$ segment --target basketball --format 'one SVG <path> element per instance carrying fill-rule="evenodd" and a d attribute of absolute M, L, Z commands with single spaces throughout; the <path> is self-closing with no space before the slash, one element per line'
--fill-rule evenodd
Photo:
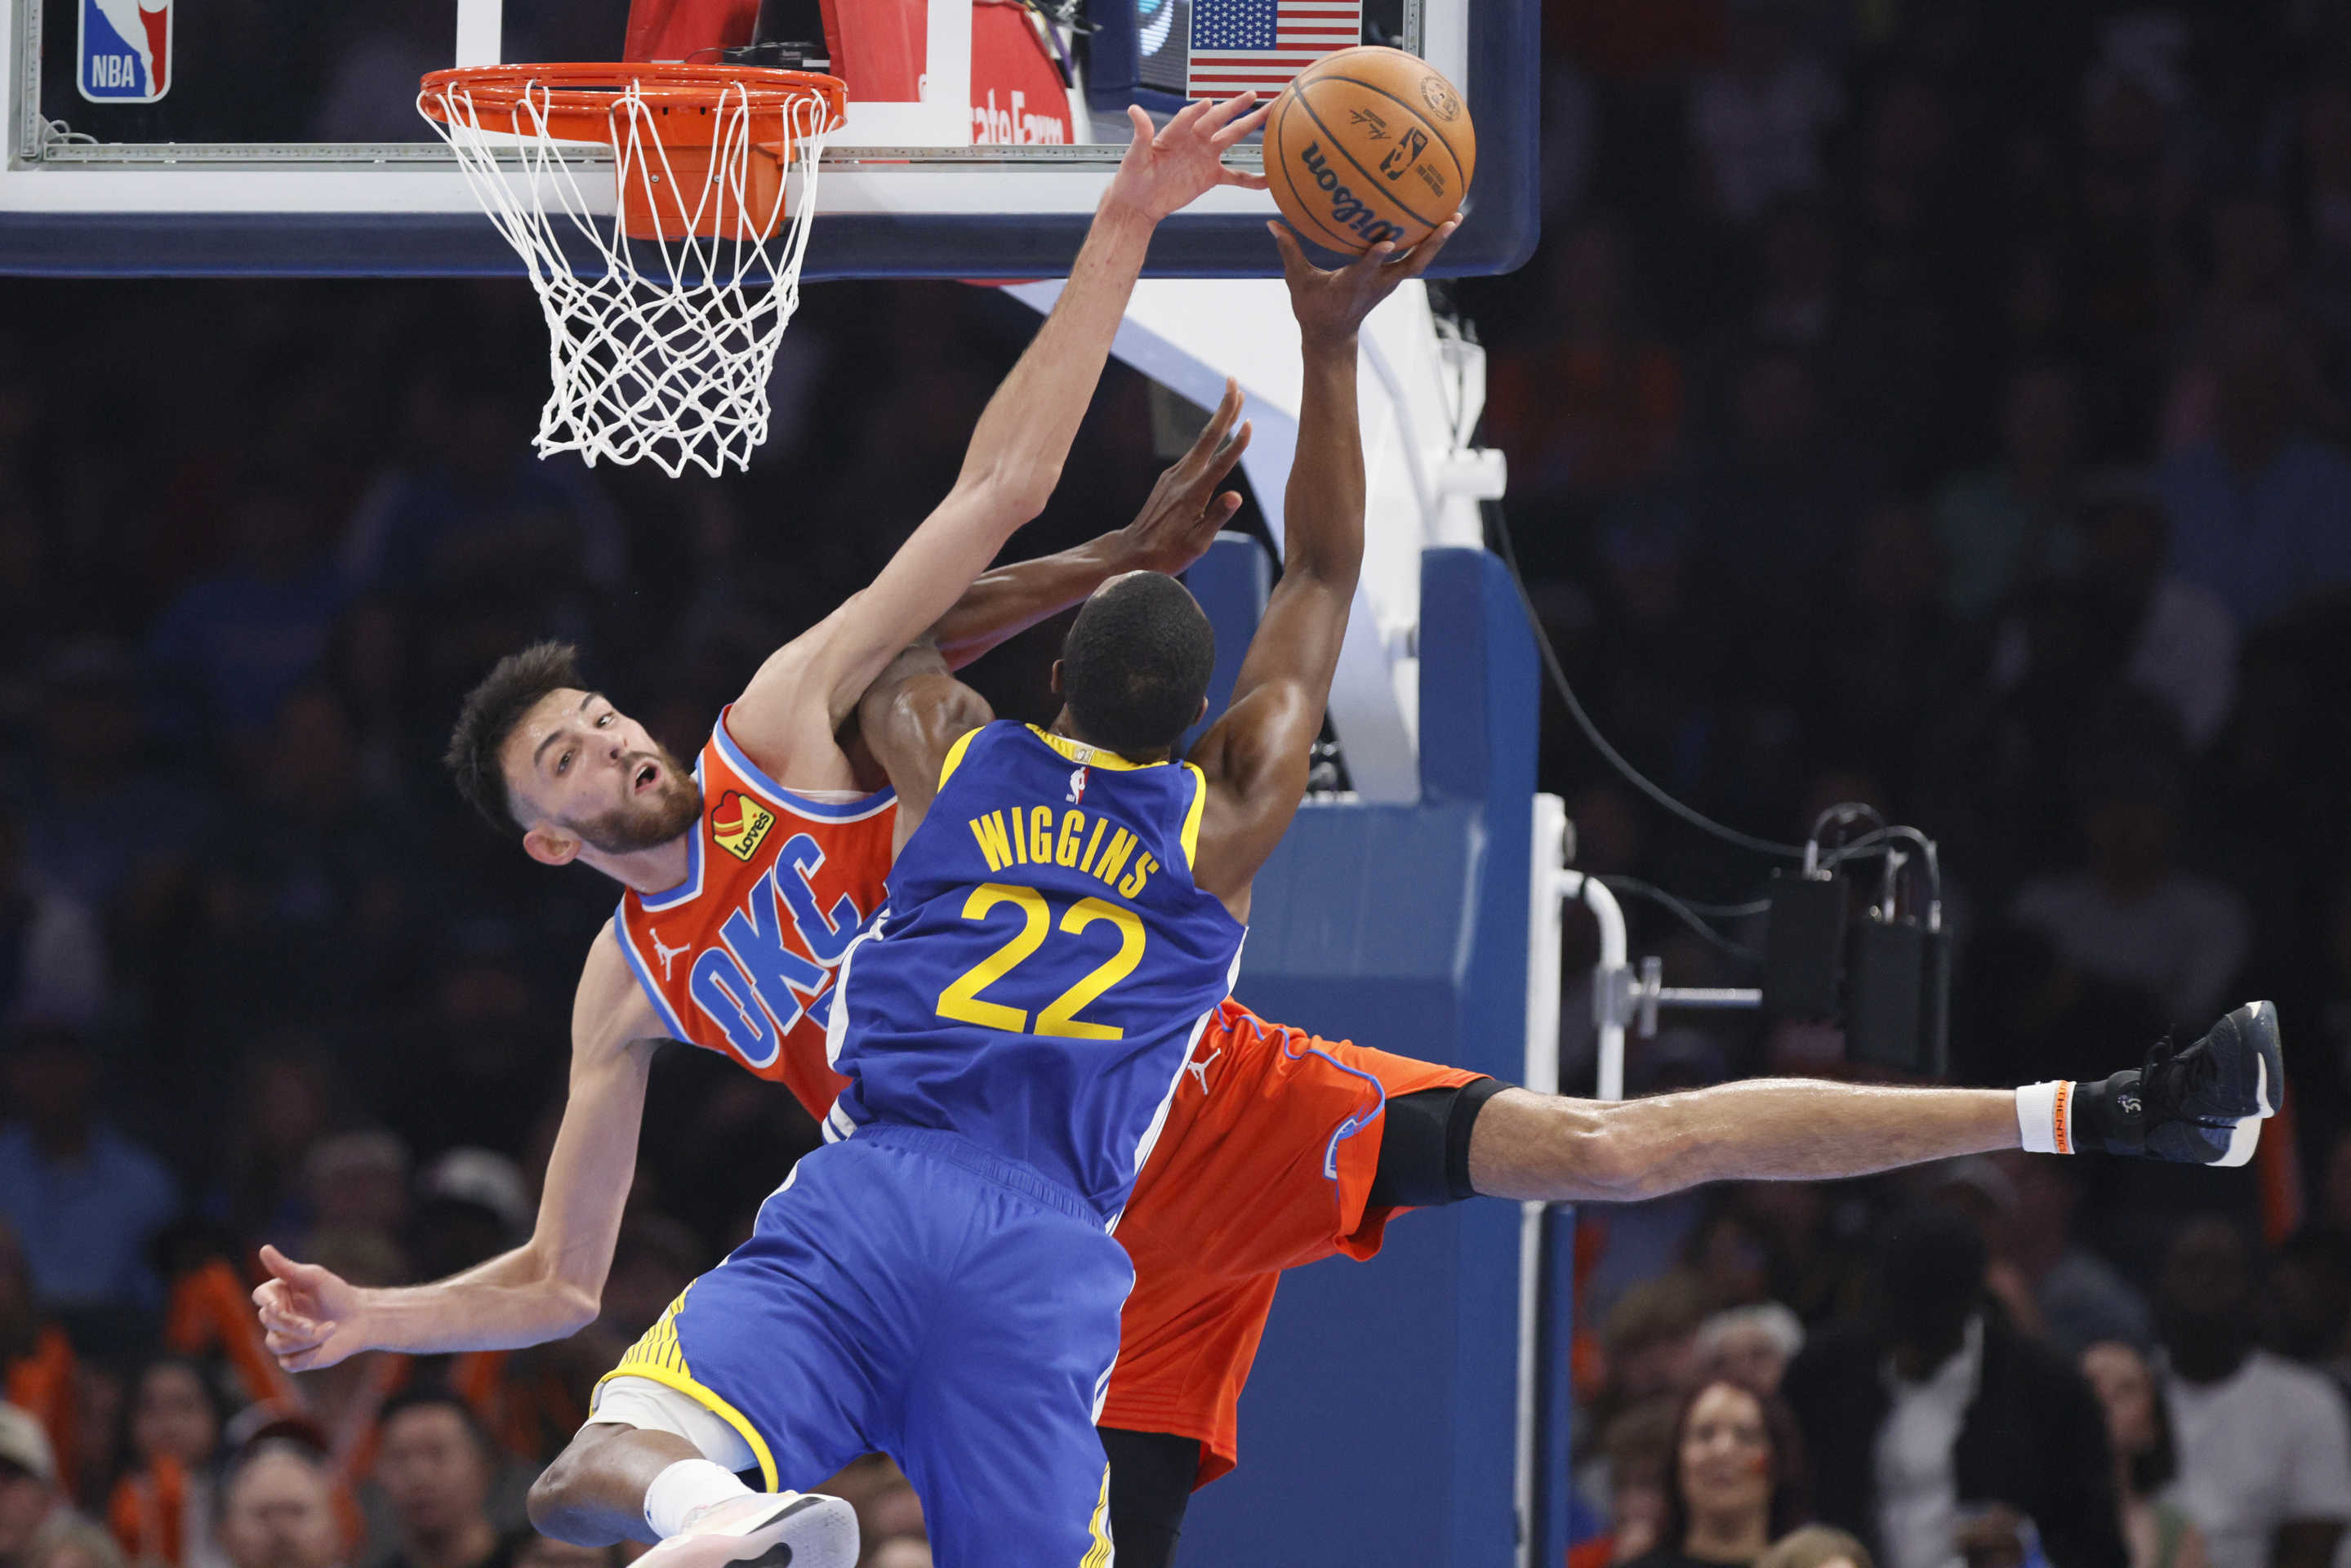
<path fill-rule="evenodd" d="M 1461 208 L 1476 162 L 1476 135 L 1461 94 L 1442 74 L 1415 56 L 1391 47 L 1366 46 L 1342 50 L 1319 60 L 1294 78 L 1276 99 L 1266 120 L 1264 168 L 1280 213 L 1305 239 L 1332 250 L 1356 255 L 1384 240 L 1408 249 Z"/>

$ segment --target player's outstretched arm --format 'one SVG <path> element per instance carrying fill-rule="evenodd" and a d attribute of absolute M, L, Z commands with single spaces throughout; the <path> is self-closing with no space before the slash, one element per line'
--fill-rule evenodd
<path fill-rule="evenodd" d="M 315 1265 L 297 1262 L 265 1246 L 262 1256 L 273 1277 L 254 1291 L 269 1351 L 290 1371 L 313 1370 L 371 1348 L 422 1354 L 519 1347 L 569 1336 L 595 1319 L 635 1165 L 650 1060 L 663 1030 L 607 927 L 591 946 L 575 1002 L 569 1094 L 548 1169 L 535 1233 L 526 1244 L 439 1282 L 395 1289 L 361 1289 Z"/>
<path fill-rule="evenodd" d="M 1296 452 L 1285 496 L 1284 568 L 1238 674 L 1231 705 L 1190 753 L 1209 783 L 1194 880 L 1245 915 L 1247 887 L 1283 833 L 1304 791 L 1311 747 L 1320 731 L 1364 553 L 1364 479 L 1357 403 L 1358 333 L 1362 322 L 1398 285 L 1424 272 L 1458 225 L 1458 215 L 1401 260 L 1385 243 L 1336 272 L 1313 267 L 1286 227 L 1271 224 L 1301 331 L 1304 365 Z"/>
<path fill-rule="evenodd" d="M 1161 474 L 1143 508 L 1127 526 L 1056 555 L 991 570 L 976 580 L 928 635 L 949 668 L 960 668 L 1018 632 L 1086 597 L 1108 579 L 1136 570 L 1178 574 L 1197 560 L 1240 507 L 1238 492 L 1217 490 L 1246 451 L 1252 433 L 1248 423 L 1237 423 L 1243 401 L 1238 384 L 1228 379 L 1217 408 L 1186 453 Z"/>
<path fill-rule="evenodd" d="M 1254 184 L 1261 178 L 1223 167 L 1223 155 L 1263 120 L 1247 95 L 1223 102 L 1191 104 L 1155 134 L 1143 111 L 1134 110 L 1134 138 L 1103 198 L 1059 302 L 979 418 L 956 486 L 868 587 L 767 661 L 736 705 L 729 728 L 754 761 L 780 773 L 798 748 L 825 747 L 872 680 L 898 652 L 935 625 L 987 566 L 1011 533 L 1042 509 L 1056 485 L 1072 439 L 1091 399 L 1157 222 L 1218 184 Z"/>

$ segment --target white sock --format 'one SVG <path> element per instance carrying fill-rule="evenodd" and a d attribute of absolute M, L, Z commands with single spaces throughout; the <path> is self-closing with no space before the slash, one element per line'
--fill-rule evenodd
<path fill-rule="evenodd" d="M 691 1516 L 699 1509 L 737 1497 L 755 1495 L 737 1477 L 713 1461 L 700 1458 L 678 1461 L 664 1469 L 650 1485 L 645 1495 L 644 1518 L 657 1537 L 664 1540 L 684 1531 Z"/>
<path fill-rule="evenodd" d="M 2021 1087 L 2014 1092 L 2022 1147 L 2031 1153 L 2072 1154 L 2078 1152 L 2072 1124 L 2073 1083 L 2068 1081 L 2050 1081 Z"/>

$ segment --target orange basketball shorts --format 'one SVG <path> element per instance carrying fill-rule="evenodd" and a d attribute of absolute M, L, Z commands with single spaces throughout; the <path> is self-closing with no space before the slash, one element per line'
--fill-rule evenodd
<path fill-rule="evenodd" d="M 1162 1131 L 1115 1232 L 1135 1265 L 1136 1281 L 1123 1313 L 1121 1347 L 1099 1426 L 1196 1438 L 1202 1448 L 1198 1485 L 1232 1469 L 1237 1457 L 1237 1410 L 1282 1270 L 1341 1253 L 1362 1260 L 1379 1251 L 1393 1208 L 1368 1206 L 1379 1158 L 1384 1099 L 1470 1082 L 1486 1075 L 1396 1056 L 1266 1022 L 1228 999 L 1194 1049 Z"/>

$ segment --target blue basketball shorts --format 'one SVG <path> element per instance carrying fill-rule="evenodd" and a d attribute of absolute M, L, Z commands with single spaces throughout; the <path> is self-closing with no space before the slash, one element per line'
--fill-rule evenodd
<path fill-rule="evenodd" d="M 687 1289 L 608 1376 L 647 1378 L 695 1397 L 745 1438 L 769 1489 L 813 1487 L 868 1451 L 891 1455 L 918 1491 L 939 1568 L 1100 1568 L 1110 1562 L 1106 1458 L 1093 1426 L 1117 1351 L 1121 1309 L 1134 1279 L 1126 1255 L 1079 1197 L 952 1134 L 881 1124 L 809 1154 L 761 1208 L 751 1239 Z"/>

